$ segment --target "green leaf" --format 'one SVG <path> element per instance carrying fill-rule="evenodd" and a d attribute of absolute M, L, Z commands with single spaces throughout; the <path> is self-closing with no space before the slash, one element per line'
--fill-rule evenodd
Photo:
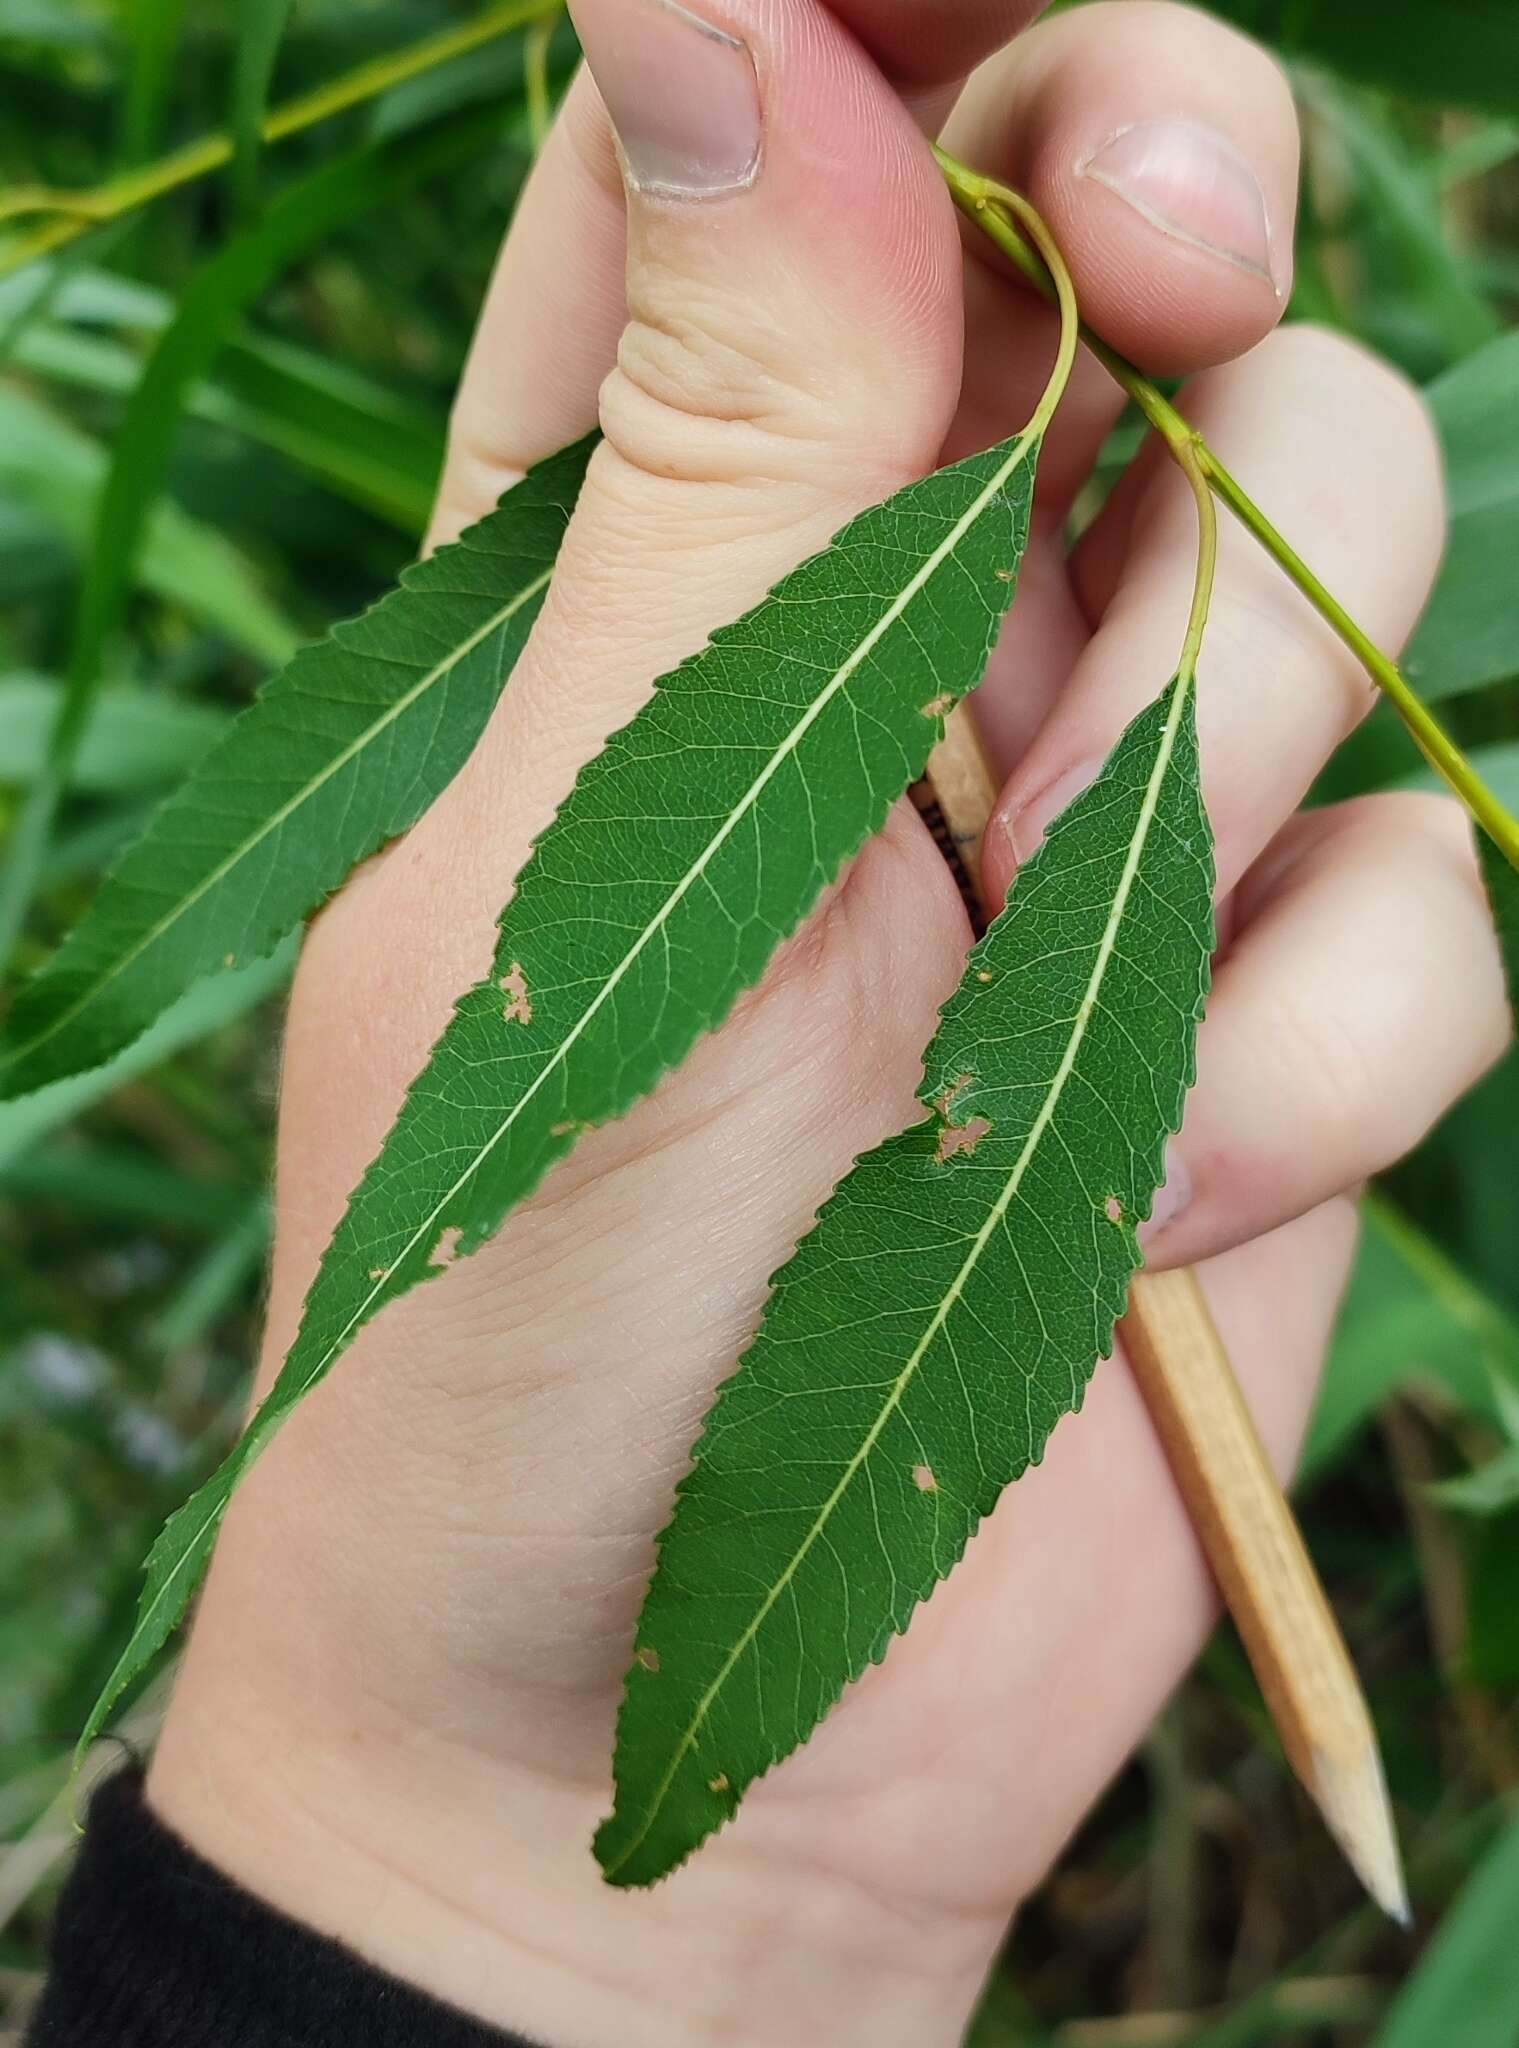
<path fill-rule="evenodd" d="M 1511 1820 L 1449 1911 L 1375 2037 L 1374 2048 L 1498 2048 L 1512 2048 L 1519 2005 L 1519 1947 L 1514 1930 L 1519 1921 L 1519 1822 Z"/>
<path fill-rule="evenodd" d="M 1423 0 L 1211 0 L 1212 10 L 1289 53 L 1314 56 L 1350 76 L 1405 91 L 1414 97 L 1514 112 L 1519 109 L 1519 36 L 1515 35 L 1513 0 L 1444 0 L 1434 9 Z"/>
<path fill-rule="evenodd" d="M 1519 333 L 1510 333 L 1474 354 L 1428 386 L 1426 391 L 1444 446 L 1451 520 L 1447 553 L 1438 583 L 1407 653 L 1404 669 L 1426 700 L 1435 700 L 1519 674 L 1519 607 L 1513 602 L 1512 573 L 1519 551 Z M 1511 37 L 1519 53 L 1519 33 Z"/>
<path fill-rule="evenodd" d="M 1482 1516 L 1490 1516 L 1504 1513 L 1519 1504 L 1519 1445 L 1510 1445 L 1483 1464 L 1469 1472 L 1447 1480 L 1431 1483 L 1422 1489 L 1425 1495 L 1447 1509 Z"/>
<path fill-rule="evenodd" d="M 256 201 L 259 161 L 263 144 L 263 125 L 276 58 L 291 12 L 291 0 L 239 0 L 238 31 L 229 124 L 233 140 L 232 186 L 235 202 L 241 211 L 250 211 Z"/>
<path fill-rule="evenodd" d="M 416 820 L 463 764 L 490 715 L 539 609 L 592 446 L 588 439 L 553 457 L 503 498 L 500 508 L 444 550 L 404 574 L 399 588 L 366 614 L 301 653 L 239 719 L 186 785 L 163 807 L 54 958 L 19 994 L 0 1048 L 0 1095 L 22 1094 L 109 1058 L 200 977 L 264 954 L 333 890 L 359 861 Z"/>
<path fill-rule="evenodd" d="M 263 593 L 246 559 L 224 536 L 166 499 L 151 510 L 134 580 L 153 593 L 182 607 L 191 617 L 211 625 L 260 662 L 273 665 L 289 660 L 299 639 L 292 624 Z M 106 447 L 17 386 L 0 383 L 0 493 L 27 506 L 83 556 L 91 545 L 94 514 L 110 461 Z"/>
<path fill-rule="evenodd" d="M 148 1072 L 185 1047 L 212 1035 L 282 989 L 293 971 L 296 947 L 292 939 L 267 960 L 220 976 L 191 990 L 159 1018 L 152 1028 L 109 1064 L 67 1078 L 16 1102 L 0 1102 L 0 1173 L 25 1156 L 46 1136 L 69 1123 L 132 1080 Z"/>
<path fill-rule="evenodd" d="M 73 767 L 71 786 L 81 792 L 117 795 L 159 790 L 195 766 L 232 723 L 230 714 L 216 706 L 130 685 L 116 685 L 104 691 Z M 0 783 L 25 787 L 41 775 L 64 687 L 57 678 L 18 672 L 0 677 Z"/>
<path fill-rule="evenodd" d="M 1192 678 L 1181 675 L 1128 730 L 1099 780 L 1068 809 L 1017 881 L 1007 908 L 977 947 L 927 1056 L 921 1096 L 932 1115 L 859 1161 L 779 1276 L 757 1340 L 716 1400 L 661 1546 L 618 1727 L 616 1811 L 595 1842 L 607 1878 L 623 1886 L 657 1881 L 731 1815 L 748 1783 L 798 1746 L 952 1567 L 1005 1486 L 1039 1458 L 1057 1421 L 1080 1405 L 1095 1361 L 1108 1353 L 1139 1255 L 1136 1233 L 1162 1177 L 1165 1139 L 1179 1127 L 1208 980 L 1213 931 L 1211 838 L 1199 791 Z"/>
<path fill-rule="evenodd" d="M 829 548 L 791 572 L 761 604 L 657 684 L 649 702 L 586 769 L 525 869 L 501 921 L 494 973 L 464 996 L 329 1245 L 285 1367 L 238 1448 L 214 1479 L 168 1526 L 155 1549 L 134 1635 L 90 1722 L 91 1733 L 164 1642 L 190 1599 L 237 1477 L 374 1315 L 422 1281 L 486 1240 L 586 1126 L 619 1117 L 721 1019 L 925 765 L 951 704 L 979 681 L 1012 593 L 1027 534 L 1037 443 L 1024 436 L 928 477 L 851 522 Z M 588 906 L 586 877 L 609 878 Z"/>
<path fill-rule="evenodd" d="M 1519 741 L 1505 741 L 1468 749 L 1468 757 L 1483 781 L 1503 805 L 1510 810 L 1519 809 Z M 1449 795 L 1449 785 L 1435 769 L 1425 764 L 1411 770 L 1407 766 L 1407 746 L 1401 732 L 1395 732 L 1403 758 L 1396 773 L 1370 783 L 1366 787 L 1392 786 L 1425 789 Z"/>
<path fill-rule="evenodd" d="M 479 131 L 460 124 L 380 152 L 361 151 L 323 166 L 287 190 L 265 214 L 222 248 L 194 277 L 142 374 L 117 433 L 95 516 L 69 660 L 66 695 L 50 740 L 47 775 L 36 784 L 12 836 L 9 861 L 0 882 L 0 955 L 7 955 L 27 912 L 57 809 L 99 688 L 104 657 L 121 620 L 140 547 L 167 471 L 187 395 L 215 358 L 231 326 L 277 274 L 348 218 L 391 201 L 460 156 Z"/>
<path fill-rule="evenodd" d="M 435 496 L 444 447 L 443 425 L 433 409 L 404 397 L 380 381 L 285 342 L 246 334 L 226 345 L 214 376 L 201 381 L 184 397 L 185 415 L 233 429 L 296 462 L 329 488 L 416 537 L 423 531 Z M 65 386 L 127 398 L 138 383 L 143 365 L 135 348 L 64 322 L 32 321 L 13 342 L 10 356 L 21 368 Z M 150 331 L 167 323 L 145 321 Z"/>
<path fill-rule="evenodd" d="M 130 43 L 131 61 L 123 103 L 122 128 L 122 151 L 127 164 L 137 163 L 157 146 L 173 84 L 176 63 L 184 31 L 188 0 L 133 0 Z"/>
<path fill-rule="evenodd" d="M 1504 1407 L 1519 1387 L 1519 1330 L 1506 1308 L 1490 1297 L 1384 1193 L 1375 1190 L 1361 1203 L 1362 1243 L 1299 1464 L 1300 1481 L 1311 1483 L 1330 1467 L 1393 1391 L 1412 1382 L 1435 1384 L 1467 1410 L 1501 1424 Z"/>

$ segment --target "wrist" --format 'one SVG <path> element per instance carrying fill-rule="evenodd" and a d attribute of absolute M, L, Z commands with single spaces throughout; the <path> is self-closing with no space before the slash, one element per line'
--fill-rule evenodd
<path fill-rule="evenodd" d="M 370 1716 L 339 1728 L 208 1686 L 192 1655 L 149 1778 L 149 1800 L 162 1819 L 200 1853 L 272 1907 L 348 1945 L 370 1963 L 488 2022 L 557 2048 L 796 2048 L 798 2041 L 945 2048 L 959 2041 L 995 1941 L 995 1929 L 912 1920 L 828 1872 L 765 1856 L 762 1814 L 745 1843 L 732 1834 L 705 1848 L 700 1861 L 649 1893 L 616 1892 L 601 1881 L 588 1844 L 605 1802 L 601 1786 L 566 1784 L 416 1727 L 378 1727 Z"/>

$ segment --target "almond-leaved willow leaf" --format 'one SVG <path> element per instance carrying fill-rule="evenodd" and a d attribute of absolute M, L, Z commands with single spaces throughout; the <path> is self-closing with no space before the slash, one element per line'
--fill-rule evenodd
<path fill-rule="evenodd" d="M 19 994 L 0 1045 L 0 1097 L 14 1097 L 103 1062 L 130 1043 L 197 980 L 208 974 L 262 957 L 337 887 L 356 864 L 415 821 L 463 765 L 490 716 L 539 611 L 595 439 L 591 436 L 541 463 L 459 540 L 403 573 L 399 586 L 366 613 L 295 656 L 156 815 L 56 955 Z"/>
<path fill-rule="evenodd" d="M 857 518 L 748 614 L 657 684 L 646 705 L 588 766 L 525 868 L 501 922 L 493 972 L 463 997 L 328 1247 L 284 1369 L 238 1448 L 203 1490 L 171 1519 L 152 1551 L 134 1633 L 87 1727 L 85 1741 L 174 1628 L 198 1580 L 240 1473 L 375 1314 L 453 1259 L 479 1247 L 585 1128 L 621 1116 L 720 1021 L 924 767 L 952 706 L 979 682 L 1014 589 L 1027 534 L 1039 435 L 1033 430 L 925 478 Z"/>
<path fill-rule="evenodd" d="M 1063 815 L 1015 883 L 1008 906 L 979 943 L 928 1052 L 921 1095 L 930 1117 L 859 1160 L 779 1276 L 757 1338 L 713 1405 L 659 1551 L 618 1726 L 615 1810 L 595 1842 L 607 1878 L 623 1886 L 663 1877 L 732 1814 L 750 1782 L 798 1746 L 950 1570 L 1005 1486 L 1040 1457 L 1056 1421 L 1080 1405 L 1093 1365 L 1108 1353 L 1139 1254 L 1135 1226 L 1147 1215 L 1191 1077 L 1213 939 L 1211 837 L 1199 792 L 1193 682 L 1185 670 L 1125 734 L 1099 779 Z"/>

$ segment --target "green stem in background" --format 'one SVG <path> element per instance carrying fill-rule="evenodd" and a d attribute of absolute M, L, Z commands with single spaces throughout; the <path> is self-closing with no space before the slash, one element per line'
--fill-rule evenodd
<path fill-rule="evenodd" d="M 19 187 L 0 194 L 0 223 L 38 213 L 58 216 L 0 249 L 0 277 L 155 199 L 231 162 L 234 154 L 233 136 L 223 131 L 202 138 L 154 162 L 84 191 L 71 192 L 42 187 Z M 473 51 L 516 28 L 560 11 L 560 0 L 499 0 L 473 19 L 362 64 L 335 79 L 272 110 L 260 127 L 263 143 L 272 145 L 338 114 L 371 101 L 403 83 Z"/>
<path fill-rule="evenodd" d="M 1422 753 L 1515 869 L 1519 868 L 1519 822 L 1486 784 L 1466 756 L 1410 685 L 1395 662 L 1373 642 L 1266 517 L 1193 426 L 1148 378 L 1084 326 L 1081 339 L 1141 410 L 1196 487 L 1199 477 L 1258 541 L 1358 660 L 1397 710 Z M 1055 295 L 1050 269 L 1026 232 L 1027 211 L 1007 189 L 937 148 L 935 152 L 956 205 L 1046 297 Z"/>

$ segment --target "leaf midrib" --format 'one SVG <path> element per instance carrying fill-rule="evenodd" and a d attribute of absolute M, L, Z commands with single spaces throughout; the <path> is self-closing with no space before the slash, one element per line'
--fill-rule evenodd
<path fill-rule="evenodd" d="M 370 1289 L 339 1334 L 307 1370 L 299 1385 L 279 1396 L 278 1382 L 269 1399 L 279 1398 L 279 1409 L 256 1415 L 240 1447 L 238 1470 L 247 1469 L 277 1425 L 279 1415 L 288 1411 L 323 1374 L 362 1323 L 400 1265 L 429 1234 L 458 1193 L 478 1171 L 550 1075 L 564 1059 L 642 951 L 667 920 L 809 729 L 937 569 L 952 553 L 1038 440 L 1036 436 L 1019 435 L 1006 458 L 933 554 L 928 557 L 810 706 L 672 893 L 657 918 L 651 921 L 498 1129 L 440 1199 Z M 139 1616 L 134 1634 L 140 1634 L 160 1608 L 204 1531 L 225 1510 L 222 1500 L 193 1533 L 147 1608 Z"/>
<path fill-rule="evenodd" d="M 35 1054 L 96 1000 L 118 978 L 147 953 L 184 916 L 320 790 L 522 608 L 547 587 L 552 575 L 551 566 L 514 594 L 511 600 L 427 673 L 321 770 L 228 855 L 106 971 L 93 979 L 79 997 L 30 1040 L 6 1054 L 0 1065 L 0 1073 Z"/>
<path fill-rule="evenodd" d="M 1095 1011 L 1153 822 L 1193 679 L 1188 674 L 1176 685 L 1176 701 L 1165 727 L 1160 748 L 1089 980 L 1074 1020 L 1070 1041 L 1024 1144 L 997 1199 L 924 1332 L 889 1391 L 878 1416 L 792 1556 L 702 1696 L 648 1808 L 642 1830 L 615 1861 L 605 1867 L 610 1880 L 646 1842 L 681 1767 L 724 1686 L 825 1529 L 901 1403 L 924 1357 L 960 1299 L 980 1258 L 1016 1196 L 1027 1169 L 1055 1113 Z"/>
<path fill-rule="evenodd" d="M 301 1387 L 303 1392 L 343 1347 L 400 1265 L 430 1233 L 461 1189 L 468 1183 L 586 1031 L 647 946 L 661 930 L 774 777 L 824 711 L 938 568 L 950 556 L 1029 450 L 1030 436 L 1020 436 L 1006 459 L 932 555 L 928 557 L 814 699 L 665 900 L 657 915 L 650 920 L 505 1118 L 389 1264 L 322 1358 L 314 1363 Z"/>

